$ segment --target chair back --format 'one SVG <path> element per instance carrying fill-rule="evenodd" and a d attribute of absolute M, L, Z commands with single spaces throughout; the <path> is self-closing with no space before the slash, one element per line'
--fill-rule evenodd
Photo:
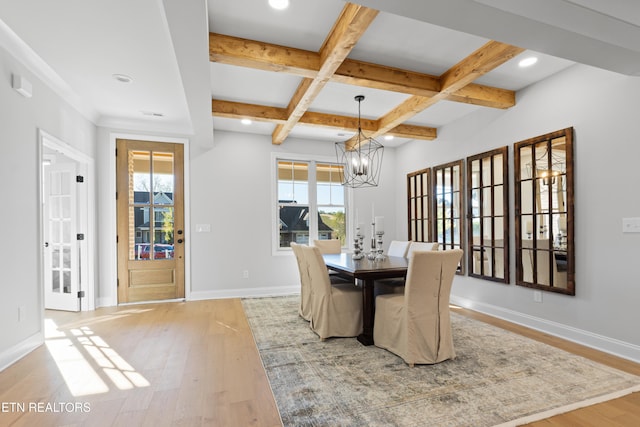
<path fill-rule="evenodd" d="M 415 251 L 409 262 L 404 296 L 405 312 L 408 330 L 420 335 L 418 339 L 410 339 L 407 345 L 416 347 L 409 349 L 410 354 L 427 354 L 434 360 L 439 360 L 446 355 L 454 355 L 449 306 L 451 289 L 456 270 L 463 253 L 461 249 L 440 251 Z"/>
<path fill-rule="evenodd" d="M 402 257 L 406 257 L 409 248 L 410 242 L 408 241 L 400 241 L 394 240 L 390 242 L 390 244 L 387 253 L 389 256 Z"/>
<path fill-rule="evenodd" d="M 410 259 L 415 251 L 437 251 L 439 247 L 439 242 L 417 242 L 411 241 L 407 253 L 407 257 Z"/>
<path fill-rule="evenodd" d="M 341 253 L 342 246 L 339 239 L 322 239 L 320 240 L 314 240 L 314 246 L 320 249 L 321 254 L 337 254 Z"/>
<path fill-rule="evenodd" d="M 300 295 L 301 293 L 299 313 L 304 319 L 309 320 L 311 315 L 311 286 L 308 268 L 308 266 L 302 250 L 302 245 L 292 242 L 291 241 L 290 245 L 296 258 L 300 278 L 301 288 Z"/>
<path fill-rule="evenodd" d="M 406 303 L 412 305 L 421 306 L 425 305 L 424 299 L 437 296 L 446 298 L 440 303 L 448 307 L 451 287 L 460 260 L 463 252 L 460 248 L 455 250 L 435 251 L 415 251 L 410 259 L 407 273 L 405 289 L 405 295 Z"/>
<path fill-rule="evenodd" d="M 314 246 L 301 246 L 302 252 L 307 264 L 310 281 L 310 287 L 314 298 L 330 293 L 331 284 L 327 268 L 319 248 Z"/>

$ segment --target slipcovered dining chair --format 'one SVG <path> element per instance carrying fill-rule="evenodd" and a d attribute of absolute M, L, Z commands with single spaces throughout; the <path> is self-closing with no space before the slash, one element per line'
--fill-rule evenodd
<path fill-rule="evenodd" d="M 362 291 L 350 283 L 336 284 L 332 285 L 321 253 L 318 247 L 301 246 L 302 252 L 307 263 L 310 280 L 311 298 L 312 303 L 310 327 L 322 340 L 331 337 L 353 337 L 359 335 L 362 331 Z"/>
<path fill-rule="evenodd" d="M 437 251 L 439 248 L 439 242 L 419 242 L 411 241 L 406 255 L 409 259 L 415 251 Z"/>
<path fill-rule="evenodd" d="M 374 344 L 398 355 L 410 366 L 417 364 L 434 364 L 455 357 L 451 328 L 449 305 L 450 293 L 456 270 L 463 253 L 461 249 L 441 251 L 415 251 L 409 262 L 404 294 L 385 294 L 377 297 L 374 325 Z"/>
<path fill-rule="evenodd" d="M 342 245 L 339 239 L 320 239 L 318 240 L 314 240 L 314 246 L 318 248 L 322 254 L 340 254 L 342 250 Z M 329 271 L 329 275 L 332 283 L 335 284 L 346 282 L 354 283 L 353 281 L 340 276 L 337 272 Z"/>
<path fill-rule="evenodd" d="M 300 297 L 299 314 L 304 320 L 311 321 L 311 297 L 312 299 L 310 284 L 310 280 L 307 263 L 300 245 L 291 241 L 290 245 L 296 258 L 300 279 Z"/>
<path fill-rule="evenodd" d="M 383 279 L 375 282 L 374 287 L 374 297 L 385 294 L 392 293 L 404 293 L 405 280 L 401 279 Z M 423 251 L 437 251 L 439 247 L 439 242 L 420 242 L 408 241 L 404 256 L 410 259 L 414 252 L 418 250 Z M 388 254 L 392 257 L 391 250 L 391 244 Z"/>
<path fill-rule="evenodd" d="M 314 240 L 313 243 L 314 246 L 319 248 L 321 254 L 337 254 L 341 253 L 342 245 L 339 239 L 321 239 L 317 240 Z"/>
<path fill-rule="evenodd" d="M 411 241 L 404 241 L 394 240 L 390 242 L 390 244 L 386 255 L 392 256 L 401 257 L 406 257 Z"/>

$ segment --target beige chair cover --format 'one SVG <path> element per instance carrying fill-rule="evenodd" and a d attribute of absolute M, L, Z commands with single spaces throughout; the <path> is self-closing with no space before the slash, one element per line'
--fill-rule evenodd
<path fill-rule="evenodd" d="M 382 279 L 376 281 L 374 295 L 376 296 L 389 293 L 404 293 L 405 280 L 401 279 Z M 439 247 L 439 242 L 417 242 L 409 241 L 404 256 L 410 259 L 415 251 L 437 251 Z"/>
<path fill-rule="evenodd" d="M 322 240 L 314 240 L 314 246 L 320 249 L 321 254 L 337 254 L 341 253 L 342 246 L 340 240 L 336 239 L 326 239 Z"/>
<path fill-rule="evenodd" d="M 353 337 L 359 335 L 362 331 L 362 292 L 351 283 L 331 285 L 327 269 L 319 249 L 316 247 L 300 246 L 308 266 L 312 294 L 311 329 L 322 339 L 330 337 Z"/>
<path fill-rule="evenodd" d="M 311 294 L 310 281 L 307 263 L 305 259 L 300 245 L 293 242 L 290 245 L 296 258 L 299 272 L 301 288 L 300 291 L 300 298 L 299 315 L 304 319 L 309 321 L 311 318 Z"/>
<path fill-rule="evenodd" d="M 417 242 L 411 241 L 407 254 L 407 257 L 410 258 L 415 251 L 437 251 L 439 248 L 439 242 Z"/>
<path fill-rule="evenodd" d="M 400 241 L 394 240 L 390 242 L 389 248 L 386 254 L 390 256 L 402 257 L 406 257 L 407 253 L 410 243 L 409 241 Z"/>
<path fill-rule="evenodd" d="M 410 260 L 404 294 L 388 294 L 377 297 L 374 327 L 374 342 L 376 346 L 386 349 L 398 355 L 408 364 L 434 364 L 455 357 L 451 328 L 449 306 L 450 291 L 457 267 L 463 253 L 461 249 L 441 251 L 416 251 Z"/>

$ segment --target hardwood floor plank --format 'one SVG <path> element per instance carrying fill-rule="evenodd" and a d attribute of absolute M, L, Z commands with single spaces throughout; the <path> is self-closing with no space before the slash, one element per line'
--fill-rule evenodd
<path fill-rule="evenodd" d="M 60 413 L 8 412 L 0 414 L 0 426 L 116 425 L 160 427 L 177 425 L 192 426 L 228 426 L 235 425 L 269 427 L 281 425 L 277 408 L 239 298 L 178 303 L 164 303 L 105 308 L 81 313 L 47 312 L 47 317 L 57 324 L 59 337 L 50 339 L 74 348 L 93 373 L 91 377 L 102 383 L 103 392 L 77 396 L 62 374 L 49 347 L 42 346 L 0 373 L 0 402 L 82 402 L 90 405 L 90 412 Z M 531 427 L 604 426 L 634 427 L 640 425 L 640 392 L 620 398 L 530 424 Z M 454 308 L 458 313 L 563 349 L 624 371 L 640 375 L 640 364 L 616 357 L 469 310 Z"/>

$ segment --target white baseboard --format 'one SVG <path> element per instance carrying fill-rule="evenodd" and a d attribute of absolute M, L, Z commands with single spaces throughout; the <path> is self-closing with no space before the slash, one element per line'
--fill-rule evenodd
<path fill-rule="evenodd" d="M 486 314 L 539 331 L 620 357 L 640 364 L 640 346 L 604 336 L 555 322 L 500 307 L 485 303 L 475 301 L 453 295 L 451 295 L 451 303 L 466 308 Z"/>
<path fill-rule="evenodd" d="M 187 300 L 194 301 L 198 300 L 215 299 L 240 298 L 266 297 L 277 296 L 294 295 L 300 293 L 300 285 L 295 286 L 284 286 L 264 288 L 231 289 L 216 291 L 192 291 Z"/>
<path fill-rule="evenodd" d="M 37 348 L 44 343 L 44 336 L 42 332 L 40 332 L 33 335 L 21 342 L 8 349 L 0 354 L 0 371 L 2 371 Z"/>

